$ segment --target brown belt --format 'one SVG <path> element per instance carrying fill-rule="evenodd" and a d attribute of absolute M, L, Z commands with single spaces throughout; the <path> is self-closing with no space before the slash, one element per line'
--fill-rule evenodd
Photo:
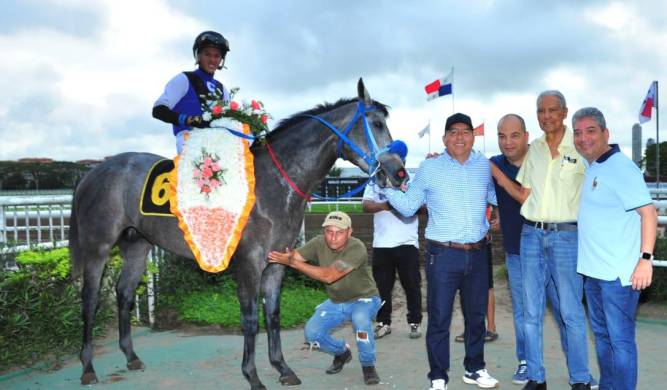
<path fill-rule="evenodd" d="M 481 240 L 477 242 L 473 243 L 459 243 L 450 241 L 444 242 L 433 240 L 426 240 L 430 243 L 436 246 L 447 247 L 449 248 L 460 249 L 467 251 L 480 249 L 484 247 L 487 242 L 486 237 Z"/>

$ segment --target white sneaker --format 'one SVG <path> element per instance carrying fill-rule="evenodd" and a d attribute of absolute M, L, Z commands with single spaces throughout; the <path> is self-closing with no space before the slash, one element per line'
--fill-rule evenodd
<path fill-rule="evenodd" d="M 409 325 L 409 338 L 414 339 L 420 338 L 421 337 L 421 333 L 419 328 L 420 326 L 421 325 L 416 323 L 412 323 L 410 324 Z"/>
<path fill-rule="evenodd" d="M 428 389 L 431 390 L 447 390 L 447 384 L 444 379 L 438 379 L 436 380 L 432 380 L 431 383 L 431 387 Z"/>
<path fill-rule="evenodd" d="M 475 384 L 481 388 L 495 388 L 498 384 L 498 380 L 497 380 L 489 375 L 486 369 L 480 369 L 473 373 L 467 372 L 467 370 L 462 378 L 464 383 L 469 384 Z"/>
<path fill-rule="evenodd" d="M 375 338 L 379 339 L 389 334 L 391 334 L 391 330 L 390 325 L 386 324 L 381 323 L 383 322 L 378 322 L 374 330 Z"/>

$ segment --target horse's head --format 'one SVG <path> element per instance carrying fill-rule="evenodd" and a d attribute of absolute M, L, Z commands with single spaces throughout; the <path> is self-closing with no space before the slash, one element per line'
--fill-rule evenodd
<path fill-rule="evenodd" d="M 352 127 L 347 135 L 353 146 L 346 142 L 340 142 L 343 157 L 356 165 L 366 172 L 376 176 L 376 183 L 382 187 L 398 187 L 408 180 L 408 175 L 404 167 L 404 163 L 399 151 L 393 145 L 392 138 L 386 123 L 388 112 L 386 106 L 371 99 L 361 77 L 358 83 L 358 94 L 357 111 L 351 123 Z"/>

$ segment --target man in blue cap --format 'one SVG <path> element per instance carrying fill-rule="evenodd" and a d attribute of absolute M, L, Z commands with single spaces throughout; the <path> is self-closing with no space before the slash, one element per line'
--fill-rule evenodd
<path fill-rule="evenodd" d="M 496 205 L 496 197 L 488 161 L 483 154 L 472 150 L 474 139 L 472 123 L 468 115 L 457 113 L 447 119 L 443 139 L 446 149 L 442 155 L 423 161 L 407 190 L 403 192 L 393 189 L 386 189 L 386 196 L 393 207 L 404 216 L 411 216 L 425 203 L 429 217 L 425 233 L 428 244 L 426 264 L 428 315 L 426 342 L 430 370 L 431 390 L 447 390 L 448 374 L 450 359 L 450 329 L 454 300 L 457 290 L 461 291 L 463 313 L 466 325 L 464 334 L 465 344 L 464 374 L 462 380 L 466 383 L 485 388 L 494 388 L 499 382 L 486 371 L 484 357 L 484 337 L 486 332 L 485 319 L 488 300 L 489 272 L 486 246 L 489 224 L 486 215 L 487 204 Z"/>
<path fill-rule="evenodd" d="M 396 212 L 388 201 L 382 188 L 373 182 L 366 186 L 362 204 L 364 212 L 373 213 L 374 225 L 372 270 L 383 304 L 377 315 L 377 321 L 374 333 L 377 340 L 391 333 L 392 293 L 397 273 L 407 301 L 407 322 L 409 326 L 409 337 L 413 339 L 421 337 L 420 326 L 422 318 L 421 289 L 421 277 L 419 265 L 418 228 L 418 216 L 405 217 Z M 396 140 L 389 145 L 389 152 L 398 154 L 404 162 L 408 151 L 404 142 Z"/>

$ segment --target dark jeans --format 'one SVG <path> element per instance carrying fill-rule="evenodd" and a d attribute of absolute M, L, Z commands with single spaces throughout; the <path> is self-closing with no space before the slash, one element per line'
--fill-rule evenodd
<path fill-rule="evenodd" d="M 373 256 L 372 271 L 381 299 L 384 303 L 377 315 L 377 321 L 386 324 L 391 324 L 392 302 L 392 294 L 397 272 L 407 300 L 407 322 L 420 324 L 422 320 L 421 287 L 421 276 L 419 268 L 419 251 L 414 245 L 404 245 L 392 248 L 373 248 Z"/>
<path fill-rule="evenodd" d="M 473 372 L 485 368 L 484 355 L 484 336 L 486 332 L 485 320 L 488 301 L 488 264 L 486 247 L 468 251 L 429 244 L 426 262 L 428 318 L 426 341 L 430 371 L 428 376 L 431 380 L 442 379 L 449 381 L 447 371 L 450 365 L 450 328 L 454 301 L 457 290 L 461 290 L 461 301 L 465 327 L 465 357 L 463 363 L 466 371 Z"/>

